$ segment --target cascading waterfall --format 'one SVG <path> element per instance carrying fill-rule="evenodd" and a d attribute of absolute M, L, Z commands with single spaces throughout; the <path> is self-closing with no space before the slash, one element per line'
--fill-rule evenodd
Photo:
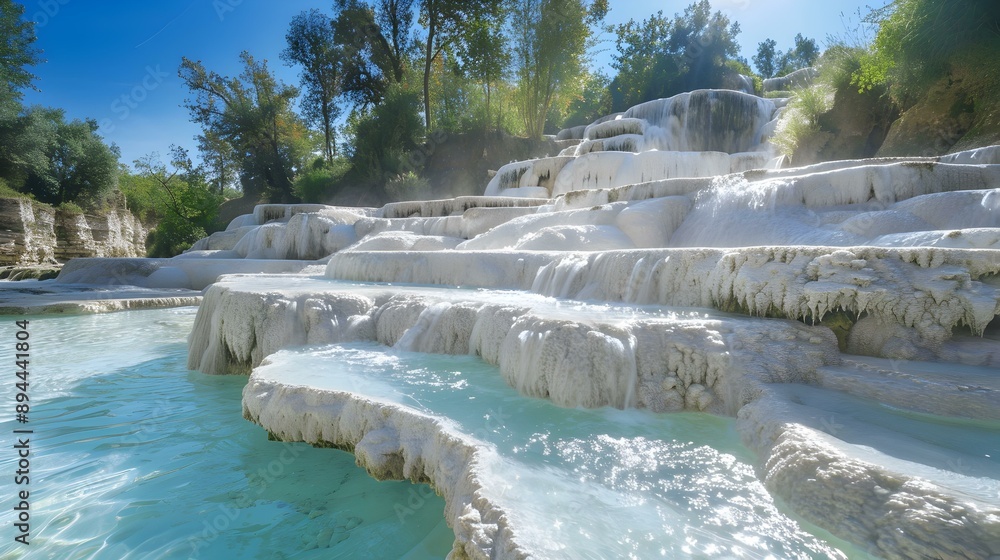
<path fill-rule="evenodd" d="M 8 309 L 94 310 L 177 304 L 203 297 L 189 342 L 188 367 L 212 374 L 251 374 L 243 395 L 244 415 L 280 439 L 350 449 L 373 476 L 429 482 L 445 500 L 444 516 L 455 536 L 453 558 L 581 557 L 590 549 L 605 557 L 706 556 L 815 558 L 1000 557 L 1000 449 L 1000 380 L 1000 146 L 941 156 L 830 162 L 781 170 L 767 143 L 785 102 L 732 91 L 701 90 L 647 103 L 560 135 L 562 155 L 504 165 L 479 197 L 397 203 L 378 209 L 333 208 L 316 205 L 263 205 L 174 260 L 74 260 L 56 282 L 38 283 L 34 293 L 7 291 Z M 136 286 L 101 300 L 73 283 L 101 282 Z M 717 429 L 722 421 L 742 440 L 728 443 Z M 805 533 L 801 519 L 835 535 Z M 788 516 L 773 506 L 768 492 L 789 506 Z M 705 487 L 723 489 L 717 497 L 699 493 Z M 808 71 L 771 87 L 811 77 Z"/>

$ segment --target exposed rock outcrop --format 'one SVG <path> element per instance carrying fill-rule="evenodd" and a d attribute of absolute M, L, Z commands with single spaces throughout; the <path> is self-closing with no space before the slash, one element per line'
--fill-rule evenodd
<path fill-rule="evenodd" d="M 91 215 L 62 211 L 24 199 L 0 198 L 0 265 L 20 265 L 51 264 L 81 257 L 136 257 L 145 255 L 145 240 L 146 232 L 141 223 L 127 210 L 113 209 L 101 214 Z"/>

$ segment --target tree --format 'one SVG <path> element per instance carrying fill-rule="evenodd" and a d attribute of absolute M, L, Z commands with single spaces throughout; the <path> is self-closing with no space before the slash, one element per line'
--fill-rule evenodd
<path fill-rule="evenodd" d="M 777 58 L 776 48 L 777 44 L 775 40 L 769 38 L 758 44 L 757 54 L 751 58 L 757 70 L 763 78 L 773 78 L 777 69 Z"/>
<path fill-rule="evenodd" d="M 193 164 L 186 150 L 172 145 L 170 166 L 162 163 L 157 155 L 152 154 L 134 162 L 137 174 L 127 176 L 123 182 L 123 190 L 127 200 L 137 208 L 141 208 L 144 219 L 156 221 L 156 226 L 152 233 L 148 253 L 149 257 L 172 257 L 189 248 L 193 243 L 218 229 L 216 221 L 219 207 L 224 200 L 222 196 L 213 192 L 206 182 L 204 168 Z"/>
<path fill-rule="evenodd" d="M 678 61 L 678 53 L 673 50 L 670 40 L 674 22 L 659 11 L 640 24 L 632 20 L 616 28 L 616 48 L 617 52 L 611 65 L 618 71 L 610 86 L 613 102 L 613 109 L 618 111 L 650 99 L 666 97 L 680 87 L 675 83 L 681 73 Z"/>
<path fill-rule="evenodd" d="M 301 102 L 302 111 L 307 121 L 320 129 L 324 138 L 324 156 L 327 162 L 331 162 L 335 154 L 335 121 L 341 112 L 335 101 L 340 94 L 341 66 L 342 54 L 335 41 L 333 24 L 332 20 L 318 10 L 314 9 L 295 16 L 286 35 L 287 47 L 280 55 L 287 64 L 298 64 L 303 67 L 299 77 L 305 89 Z"/>
<path fill-rule="evenodd" d="M 207 129 L 197 136 L 198 148 L 201 158 L 205 165 L 205 176 L 211 188 L 220 195 L 224 194 L 226 189 L 235 185 L 239 175 L 239 164 L 237 155 L 232 145 L 215 130 Z"/>
<path fill-rule="evenodd" d="M 609 89 L 610 80 L 603 72 L 588 73 L 581 77 L 582 87 L 578 93 L 574 95 L 567 109 L 567 114 L 562 124 L 563 129 L 581 125 L 587 125 L 612 112 L 612 102 Z"/>
<path fill-rule="evenodd" d="M 85 121 L 75 120 L 70 123 L 58 123 L 56 149 L 50 153 L 51 169 L 58 186 L 56 198 L 51 202 L 58 204 L 65 202 L 82 202 L 90 207 L 100 205 L 108 195 L 112 193 L 117 186 L 118 159 L 120 155 L 116 147 L 106 145 L 96 133 L 99 127 L 96 121 L 89 119 Z M 39 199 L 45 201 L 44 197 L 37 193 Z"/>
<path fill-rule="evenodd" d="M 611 65 L 619 71 L 611 85 L 614 110 L 622 110 L 638 103 L 696 89 L 725 87 L 732 79 L 733 71 L 727 61 L 738 60 L 739 46 L 735 39 L 740 31 L 739 24 L 731 21 L 720 12 L 712 13 L 709 0 L 702 0 L 689 5 L 682 14 L 676 14 L 671 21 L 659 12 L 640 24 L 633 20 L 616 28 L 618 53 Z"/>
<path fill-rule="evenodd" d="M 34 31 L 34 22 L 24 21 L 24 7 L 9 0 L 0 0 L 0 72 L 0 104 L 5 105 L 9 111 L 11 102 L 19 102 L 21 98 L 20 90 L 30 87 L 36 77 L 26 68 L 42 62 L 39 51 L 34 45 L 36 38 Z"/>
<path fill-rule="evenodd" d="M 193 121 L 202 125 L 204 130 L 227 142 L 238 156 L 240 181 L 244 194 L 252 196 L 267 194 L 274 200 L 286 202 L 295 200 L 292 190 L 294 175 L 305 163 L 314 146 L 309 131 L 292 109 L 292 102 L 298 95 L 297 89 L 277 81 L 268 68 L 266 61 L 257 61 L 246 51 L 240 55 L 245 70 L 238 78 L 229 78 L 206 70 L 201 63 L 184 58 L 178 73 L 195 97 L 185 102 Z"/>
<path fill-rule="evenodd" d="M 57 204 L 72 202 L 91 207 L 101 205 L 117 186 L 118 166 L 117 147 L 106 145 L 96 133 L 98 126 L 94 120 L 66 122 L 63 110 L 39 107 L 33 107 L 16 118 L 6 121 L 0 127 L 0 142 L 5 147 L 0 156 L 0 174 L 13 188 L 32 195 L 42 202 Z"/>
<path fill-rule="evenodd" d="M 461 47 L 459 54 L 462 72 L 471 79 L 482 85 L 485 101 L 485 111 L 484 120 L 485 128 L 489 128 L 492 122 L 491 105 L 494 90 L 504 78 L 512 59 L 510 50 L 503 32 L 503 17 L 490 18 L 471 22 L 466 34 L 466 40 Z"/>
<path fill-rule="evenodd" d="M 600 21 L 607 12 L 606 2 L 594 2 L 588 5 L 581 0 L 518 0 L 511 14 L 514 37 L 515 68 L 518 79 L 519 110 L 528 136 L 538 138 L 542 135 L 550 108 L 558 93 L 583 74 L 587 47 L 591 34 L 590 24 Z"/>
<path fill-rule="evenodd" d="M 814 39 L 804 38 L 801 34 L 797 34 L 794 39 L 795 46 L 780 56 L 777 63 L 776 75 L 787 75 L 796 70 L 813 66 L 819 57 L 819 50 Z"/>
<path fill-rule="evenodd" d="M 447 49 L 463 42 L 468 31 L 475 28 L 475 22 L 497 17 L 499 3 L 483 0 L 420 0 L 420 23 L 426 28 L 426 35 L 423 47 L 424 55 L 423 94 L 425 129 L 431 130 L 431 115 L 430 78 L 434 61 Z"/>
<path fill-rule="evenodd" d="M 381 184 L 404 170 L 404 159 L 407 153 L 416 153 L 417 140 L 424 132 L 418 111 L 419 95 L 398 84 L 392 86 L 387 92 L 383 102 L 375 106 L 368 112 L 354 112 L 348 122 L 348 126 L 353 132 L 354 140 L 350 155 L 354 177 L 363 182 Z"/>
<path fill-rule="evenodd" d="M 413 0 L 379 0 L 378 11 L 357 0 L 337 0 L 335 5 L 334 32 L 334 42 L 340 54 L 341 68 L 341 92 L 356 105 L 365 110 L 380 102 L 390 86 L 403 80 L 412 43 L 410 36 L 413 16 L 412 11 Z"/>

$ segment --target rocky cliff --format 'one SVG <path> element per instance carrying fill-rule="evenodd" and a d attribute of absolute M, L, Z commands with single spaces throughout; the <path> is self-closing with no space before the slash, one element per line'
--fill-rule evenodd
<path fill-rule="evenodd" d="M 133 257 L 145 255 L 145 230 L 137 219 L 126 210 L 112 209 L 104 213 L 92 215 L 61 211 L 23 199 L 3 198 L 0 202 L 0 266 L 27 265 L 61 262 L 80 257 Z"/>

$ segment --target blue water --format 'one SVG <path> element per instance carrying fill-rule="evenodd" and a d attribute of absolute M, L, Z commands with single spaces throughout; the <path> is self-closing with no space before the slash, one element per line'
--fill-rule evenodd
<path fill-rule="evenodd" d="M 445 426 L 490 451 L 480 460 L 476 477 L 485 486 L 484 495 L 505 509 L 520 543 L 541 558 L 594 559 L 617 558 L 738 558 L 763 560 L 773 558 L 866 558 L 866 554 L 840 542 L 812 534 L 780 508 L 754 474 L 752 454 L 740 442 L 733 419 L 697 413 L 656 414 L 640 410 L 562 409 L 543 399 L 525 398 L 505 384 L 497 368 L 471 356 L 451 356 L 408 352 L 371 343 L 354 343 L 283 350 L 272 356 L 254 375 L 295 386 L 306 385 L 322 390 L 360 394 L 367 398 L 447 419 Z M 313 416 L 307 406 L 284 413 L 289 417 Z"/>
<path fill-rule="evenodd" d="M 196 312 L 194 308 L 79 316 L 30 318 L 31 359 L 29 424 L 15 423 L 12 375 L 0 417 L 6 444 L 0 454 L 0 493 L 5 497 L 0 516 L 0 558 L 108 559 L 135 558 L 275 559 L 310 558 L 443 558 L 451 548 L 453 535 L 443 521 L 443 501 L 425 485 L 373 481 L 346 452 L 268 441 L 266 432 L 241 418 L 241 391 L 247 378 L 209 376 L 186 370 L 186 340 Z M 13 496 L 15 463 L 13 429 L 31 428 L 31 546 L 15 543 Z M 12 361 L 15 317 L 4 317 L 5 361 Z"/>

